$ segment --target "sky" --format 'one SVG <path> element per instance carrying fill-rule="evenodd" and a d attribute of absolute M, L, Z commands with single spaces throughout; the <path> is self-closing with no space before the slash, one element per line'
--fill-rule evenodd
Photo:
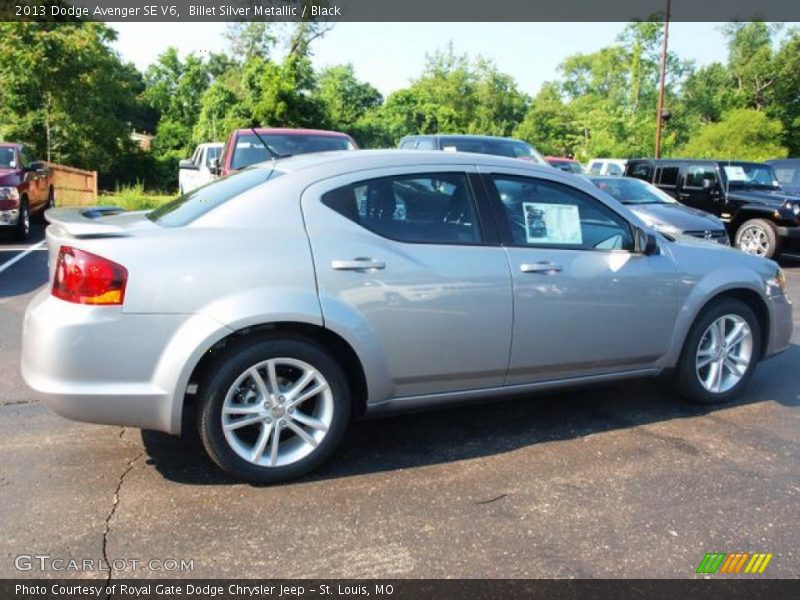
<path fill-rule="evenodd" d="M 594 51 L 612 43 L 626 24 L 622 23 L 339 23 L 313 46 L 315 67 L 352 63 L 359 78 L 369 82 L 386 95 L 405 86 L 423 70 L 426 55 L 444 47 L 452 40 L 456 52 L 492 59 L 501 70 L 513 76 L 524 93 L 535 94 L 544 82 L 557 78 L 559 64 L 569 55 Z M 132 61 L 142 71 L 169 46 L 175 46 L 182 55 L 194 52 L 200 55 L 225 49 L 225 23 L 131 23 L 109 23 L 119 32 L 116 48 L 125 60 Z M 670 24 L 669 46 L 683 59 L 691 59 L 699 66 L 726 59 L 727 53 L 720 23 L 696 23 L 674 22 Z"/>

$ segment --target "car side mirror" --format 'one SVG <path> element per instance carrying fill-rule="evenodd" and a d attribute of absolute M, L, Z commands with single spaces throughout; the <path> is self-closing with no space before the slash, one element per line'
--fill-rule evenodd
<path fill-rule="evenodd" d="M 659 249 L 656 235 L 652 232 L 639 228 L 635 228 L 635 252 L 647 256 L 659 253 Z"/>
<path fill-rule="evenodd" d="M 28 171 L 36 173 L 42 173 L 46 172 L 48 168 L 47 163 L 40 161 L 32 161 L 28 166 Z"/>
<path fill-rule="evenodd" d="M 179 169 L 190 170 L 199 170 L 198 166 L 190 159 L 184 159 L 179 162 Z"/>
<path fill-rule="evenodd" d="M 212 175 L 216 176 L 220 175 L 220 167 L 218 158 L 213 158 L 208 161 L 208 166 L 209 170 Z"/>

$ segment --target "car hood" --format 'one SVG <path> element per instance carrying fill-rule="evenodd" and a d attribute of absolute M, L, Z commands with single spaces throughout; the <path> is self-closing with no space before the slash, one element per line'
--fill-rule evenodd
<path fill-rule="evenodd" d="M 682 232 L 693 231 L 719 230 L 724 229 L 724 224 L 715 216 L 705 212 L 676 203 L 672 204 L 646 204 L 640 205 L 630 204 L 626 206 L 643 221 L 653 227 L 665 226 L 669 228 L 674 228 Z"/>
<path fill-rule="evenodd" d="M 16 185 L 18 181 L 17 173 L 16 169 L 0 168 L 0 185 Z"/>
<path fill-rule="evenodd" d="M 798 201 L 798 195 L 792 193 L 785 189 L 778 191 L 756 190 L 740 189 L 731 188 L 728 195 L 729 198 L 771 206 L 781 206 L 787 201 Z"/>

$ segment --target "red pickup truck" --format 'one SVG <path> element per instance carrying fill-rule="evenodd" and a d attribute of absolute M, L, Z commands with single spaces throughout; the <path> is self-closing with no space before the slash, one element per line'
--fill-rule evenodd
<path fill-rule="evenodd" d="M 246 128 L 233 131 L 224 146 L 219 159 L 212 163 L 210 170 L 216 176 L 227 176 L 251 165 L 274 158 L 319 152 L 359 149 L 354 139 L 345 133 L 321 130 L 281 128 Z"/>
<path fill-rule="evenodd" d="M 32 215 L 39 215 L 54 205 L 54 190 L 51 171 L 47 163 L 35 160 L 26 146 L 15 143 L 0 143 L 0 230 L 11 230 L 15 240 L 26 240 L 30 231 L 30 220 Z"/>

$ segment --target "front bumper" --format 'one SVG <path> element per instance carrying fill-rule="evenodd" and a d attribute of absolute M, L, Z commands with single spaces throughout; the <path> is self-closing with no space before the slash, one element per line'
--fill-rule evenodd
<path fill-rule="evenodd" d="M 768 342 L 765 353 L 765 357 L 772 356 L 785 350 L 789 347 L 794 328 L 793 315 L 793 304 L 787 295 L 781 294 L 770 297 L 768 303 L 770 325 Z"/>
<path fill-rule="evenodd" d="M 46 288 L 34 298 L 28 307 L 23 322 L 22 357 L 21 366 L 23 378 L 45 404 L 55 412 L 69 419 L 95 423 L 129 426 L 175 433 L 179 432 L 183 393 L 188 375 L 183 372 L 191 368 L 197 349 L 194 334 L 220 327 L 216 322 L 197 322 L 195 317 L 179 315 L 127 314 L 118 307 L 89 306 L 73 304 L 54 298 Z"/>

